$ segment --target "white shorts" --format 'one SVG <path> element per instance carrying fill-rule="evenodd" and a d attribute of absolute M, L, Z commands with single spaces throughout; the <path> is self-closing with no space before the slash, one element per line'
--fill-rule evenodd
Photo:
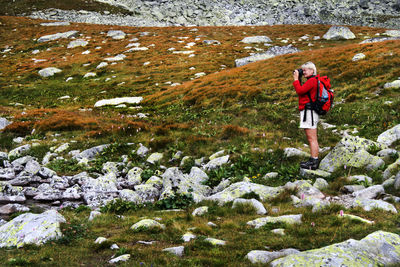
<path fill-rule="evenodd" d="M 306 129 L 316 129 L 319 121 L 319 116 L 315 111 L 311 110 L 307 110 L 306 119 L 306 121 L 302 121 L 304 120 L 304 116 L 305 110 L 301 110 L 303 111 L 300 111 L 300 124 L 299 128 Z M 313 113 L 312 115 L 311 117 L 311 112 Z M 313 119 L 313 124 L 312 121 L 312 117 Z"/>

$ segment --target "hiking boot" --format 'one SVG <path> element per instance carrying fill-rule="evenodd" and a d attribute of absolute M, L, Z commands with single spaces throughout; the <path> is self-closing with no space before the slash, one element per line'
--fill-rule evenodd
<path fill-rule="evenodd" d="M 301 162 L 300 164 L 300 168 L 304 169 L 315 170 L 317 169 L 319 165 L 319 161 L 318 159 L 310 158 L 309 160 L 305 162 Z"/>

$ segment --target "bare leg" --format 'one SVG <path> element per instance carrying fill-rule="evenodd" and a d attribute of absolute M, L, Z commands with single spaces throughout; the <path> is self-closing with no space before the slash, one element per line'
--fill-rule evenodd
<path fill-rule="evenodd" d="M 310 147 L 310 151 L 311 157 L 316 158 L 318 158 L 319 152 L 319 148 L 317 134 L 317 129 L 304 129 Z"/>

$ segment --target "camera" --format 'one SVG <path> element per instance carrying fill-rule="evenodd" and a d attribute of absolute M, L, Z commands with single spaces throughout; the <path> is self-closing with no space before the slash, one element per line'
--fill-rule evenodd
<path fill-rule="evenodd" d="M 300 80 L 303 75 L 303 69 L 299 68 L 301 69 L 297 69 L 297 70 L 299 74 L 299 78 Z"/>

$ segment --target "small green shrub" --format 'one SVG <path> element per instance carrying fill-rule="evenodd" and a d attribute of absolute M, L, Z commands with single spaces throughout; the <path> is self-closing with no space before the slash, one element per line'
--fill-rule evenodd
<path fill-rule="evenodd" d="M 111 201 L 110 201 L 105 205 L 99 208 L 102 213 L 108 213 L 123 214 L 127 212 L 134 211 L 136 211 L 145 207 L 145 205 L 143 204 L 137 204 L 133 202 L 128 201 L 118 198 Z"/>
<path fill-rule="evenodd" d="M 189 193 L 190 194 L 177 194 L 161 200 L 157 201 L 155 205 L 158 209 L 164 210 L 165 209 L 184 209 L 194 204 L 193 196 Z"/>
<path fill-rule="evenodd" d="M 61 224 L 61 232 L 63 236 L 57 240 L 57 243 L 67 245 L 76 240 L 86 237 L 88 234 L 88 230 L 87 225 L 76 220 L 73 220 L 73 221 Z"/>

